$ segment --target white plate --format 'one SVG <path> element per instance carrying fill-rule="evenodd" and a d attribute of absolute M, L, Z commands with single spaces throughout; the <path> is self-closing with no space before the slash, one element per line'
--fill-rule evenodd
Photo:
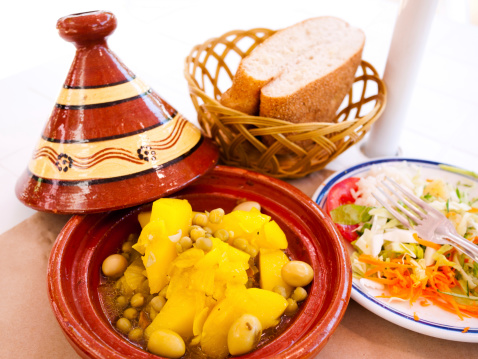
<path fill-rule="evenodd" d="M 358 279 L 353 280 L 351 297 L 361 305 L 372 312 L 389 321 L 403 327 L 416 332 L 434 337 L 450 340 L 465 342 L 478 342 L 478 318 L 466 318 L 462 321 L 455 315 L 432 305 L 424 307 L 417 302 L 412 306 L 407 302 L 389 301 L 383 298 L 375 298 L 383 292 L 374 291 L 360 285 Z M 405 161 L 410 164 L 417 165 L 422 168 L 422 174 L 429 178 L 440 178 L 452 184 L 464 179 L 476 182 L 477 184 L 470 192 L 474 197 L 478 196 L 478 181 L 473 178 L 443 170 L 438 167 L 439 163 L 430 161 L 405 158 L 385 158 L 363 163 L 331 176 L 318 188 L 313 196 L 314 200 L 320 207 L 324 208 L 328 193 L 331 187 L 342 180 L 353 176 L 358 177 L 366 175 L 372 165 L 390 165 Z M 349 253 L 353 252 L 352 246 L 348 245 Z M 414 318 L 415 313 L 419 317 L 418 322 Z M 467 332 L 463 334 L 464 328 L 469 328 Z"/>

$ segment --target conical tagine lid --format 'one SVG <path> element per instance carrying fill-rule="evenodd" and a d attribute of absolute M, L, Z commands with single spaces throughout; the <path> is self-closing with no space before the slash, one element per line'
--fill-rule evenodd
<path fill-rule="evenodd" d="M 116 17 L 110 12 L 97 11 L 66 16 L 58 21 L 57 27 L 62 38 L 75 44 L 77 52 L 54 109 L 35 149 L 28 167 L 17 183 L 16 194 L 24 204 L 38 210 L 62 213 L 90 213 L 122 208 L 148 202 L 178 190 L 203 174 L 216 165 L 218 158 L 218 150 L 209 139 L 204 137 L 199 129 L 189 122 L 129 70 L 107 46 L 106 39 L 116 28 Z"/>

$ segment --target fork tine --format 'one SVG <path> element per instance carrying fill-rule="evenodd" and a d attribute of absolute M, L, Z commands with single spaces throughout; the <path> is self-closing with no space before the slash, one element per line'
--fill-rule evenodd
<path fill-rule="evenodd" d="M 412 229 L 410 224 L 408 220 L 400 213 L 393 208 L 390 204 L 383 200 L 374 193 L 372 193 L 372 194 L 378 202 L 392 214 L 402 225 L 409 229 Z M 383 190 L 380 187 L 379 189 L 382 193 L 386 195 Z"/>
<path fill-rule="evenodd" d="M 410 200 L 426 212 L 432 212 L 438 215 L 442 213 L 440 212 L 422 200 L 406 189 L 401 186 L 392 179 L 388 177 L 385 178 L 397 189 L 407 196 L 409 200 Z"/>
<path fill-rule="evenodd" d="M 403 202 L 404 203 L 409 207 L 407 208 L 399 203 L 396 204 L 397 207 L 415 222 L 415 223 L 420 224 L 425 217 L 425 214 L 417 209 L 415 205 L 410 202 L 407 198 L 402 195 L 398 194 L 394 189 L 389 186 L 387 182 L 383 181 L 382 180 L 382 184 L 392 193 L 396 196 L 398 200 Z"/>

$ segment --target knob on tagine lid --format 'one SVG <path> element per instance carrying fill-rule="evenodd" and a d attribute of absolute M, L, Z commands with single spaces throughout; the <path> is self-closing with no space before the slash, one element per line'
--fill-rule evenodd
<path fill-rule="evenodd" d="M 60 213 L 91 213 L 123 208 L 151 201 L 178 190 L 199 177 L 215 166 L 218 160 L 218 149 L 198 128 L 189 122 L 147 85 L 134 75 L 107 46 L 106 39 L 116 28 L 116 17 L 111 13 L 103 10 L 66 16 L 58 20 L 57 27 L 62 38 L 73 43 L 77 47 L 76 55 L 52 113 L 45 127 L 27 168 L 16 184 L 16 195 L 24 204 L 37 210 Z"/>

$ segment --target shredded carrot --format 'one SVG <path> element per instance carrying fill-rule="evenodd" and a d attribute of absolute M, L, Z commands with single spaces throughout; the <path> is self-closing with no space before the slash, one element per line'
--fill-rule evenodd
<path fill-rule="evenodd" d="M 412 304 L 420 300 L 419 305 L 426 306 L 432 304 L 456 315 L 462 320 L 467 317 L 473 317 L 478 318 L 478 302 L 472 302 L 469 304 L 463 304 L 454 297 L 445 293 L 451 292 L 454 287 L 458 285 L 457 279 L 455 277 L 455 269 L 448 266 L 430 266 L 425 268 L 417 267 L 418 264 L 410 259 L 409 255 L 384 261 L 369 255 L 361 254 L 358 259 L 362 262 L 370 265 L 368 269 L 364 274 L 364 278 L 386 285 L 388 289 L 389 293 L 384 293 L 377 297 L 384 298 L 400 298 L 408 301 Z M 415 314 L 415 320 L 419 320 Z M 379 278 L 376 274 L 380 274 Z"/>
<path fill-rule="evenodd" d="M 472 213 L 478 213 L 478 208 L 473 207 L 467 212 Z"/>
<path fill-rule="evenodd" d="M 465 327 L 462 332 L 463 333 L 467 333 L 470 328 L 471 327 Z"/>
<path fill-rule="evenodd" d="M 419 318 L 417 314 L 416 313 L 415 311 L 414 313 L 414 319 L 415 321 L 419 321 Z"/>
<path fill-rule="evenodd" d="M 441 247 L 441 245 L 423 239 L 418 236 L 417 233 L 413 233 L 413 236 L 414 238 L 418 243 L 427 247 L 430 247 L 436 250 L 439 250 Z"/>

